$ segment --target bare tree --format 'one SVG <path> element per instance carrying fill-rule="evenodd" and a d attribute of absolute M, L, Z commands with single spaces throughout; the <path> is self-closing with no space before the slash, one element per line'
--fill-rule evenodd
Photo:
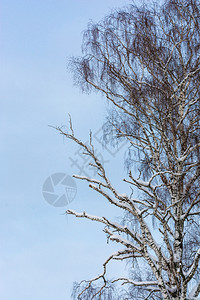
<path fill-rule="evenodd" d="M 129 299 L 197 299 L 200 292 L 199 264 L 200 256 L 200 178 L 200 73 L 200 0 L 166 0 L 163 5 L 149 3 L 138 7 L 132 4 L 126 9 L 115 11 L 98 24 L 90 23 L 84 34 L 83 43 L 83 57 L 73 58 L 71 64 L 75 77 L 75 82 L 85 91 L 100 91 L 113 105 L 115 112 L 110 120 L 110 124 L 116 137 L 129 140 L 130 150 L 134 149 L 137 157 L 137 173 L 130 170 L 128 178 L 124 179 L 127 184 L 134 187 L 133 192 L 130 196 L 119 193 L 110 180 L 102 164 L 95 155 L 92 141 L 89 147 L 75 137 L 70 121 L 71 131 L 65 132 L 59 127 L 60 133 L 83 147 L 85 153 L 93 159 L 92 166 L 98 170 L 99 180 L 80 176 L 73 177 L 89 182 L 89 187 L 105 197 L 108 201 L 126 212 L 125 221 L 122 225 L 105 218 L 68 210 L 68 214 L 102 223 L 105 225 L 104 231 L 109 239 L 122 245 L 123 249 L 113 254 L 104 262 L 102 274 L 88 281 L 79 294 L 78 299 L 85 299 L 84 295 L 97 282 L 102 281 L 102 285 L 93 289 L 87 299 L 106 299 L 103 294 L 108 284 L 106 273 L 107 266 L 111 260 L 130 260 L 134 262 L 130 278 L 121 277 L 112 280 L 132 287 Z M 137 274 L 137 266 L 146 266 L 146 274 Z M 137 230 L 131 226 L 128 220 L 134 220 Z M 139 197 L 134 196 L 136 188 L 140 191 Z M 152 220 L 157 224 L 154 230 L 151 224 Z"/>

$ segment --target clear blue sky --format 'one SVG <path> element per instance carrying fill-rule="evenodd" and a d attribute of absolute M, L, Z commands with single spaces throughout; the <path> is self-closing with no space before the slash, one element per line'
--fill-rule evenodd
<path fill-rule="evenodd" d="M 1 65 L 0 70 L 1 116 L 0 120 L 1 128 L 1 169 L 0 248 L 0 300 L 66 300 L 70 299 L 72 283 L 76 280 L 87 279 L 96 275 L 102 271 L 101 265 L 115 246 L 107 245 L 105 237 L 99 225 L 64 215 L 65 209 L 69 208 L 101 215 L 105 214 L 104 199 L 98 199 L 96 194 L 88 189 L 86 184 L 77 182 L 78 192 L 75 201 L 65 208 L 55 208 L 46 203 L 42 195 L 42 186 L 45 179 L 50 175 L 57 172 L 64 172 L 70 175 L 75 174 L 78 170 L 70 165 L 69 156 L 73 156 L 77 148 L 71 143 L 65 143 L 60 135 L 47 125 L 67 124 L 68 112 L 72 117 L 75 131 L 83 140 L 87 140 L 90 129 L 97 131 L 105 120 L 105 100 L 95 95 L 82 95 L 77 88 L 73 87 L 71 75 L 67 73 L 66 67 L 67 57 L 80 54 L 81 44 L 81 33 L 86 27 L 89 20 L 98 21 L 114 7 L 125 5 L 131 1 L 121 0 L 103 0 L 99 1 L 89 0 L 27 0 L 2 0 L 0 6 L 0 51 Z M 116 159 L 105 153 L 110 162 L 107 163 L 111 176 L 118 182 L 114 174 L 123 174 L 123 164 L 117 169 Z M 113 216 L 117 213 L 111 209 L 105 211 Z M 113 270 L 117 270 L 118 266 L 113 266 Z"/>

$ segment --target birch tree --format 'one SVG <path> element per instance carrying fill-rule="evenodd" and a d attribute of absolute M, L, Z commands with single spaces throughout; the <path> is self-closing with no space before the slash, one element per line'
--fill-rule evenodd
<path fill-rule="evenodd" d="M 67 209 L 67 213 L 80 218 L 84 218 L 104 224 L 104 232 L 109 240 L 119 244 L 119 250 L 111 255 L 103 264 L 102 274 L 85 282 L 79 293 L 78 299 L 113 299 L 105 296 L 106 286 L 116 283 L 132 287 L 132 292 L 127 299 L 197 299 L 200 292 L 200 271 L 199 267 L 200 253 L 200 155 L 200 87 L 200 2 L 196 0 L 166 0 L 163 5 L 148 3 L 139 7 L 131 5 L 124 9 L 115 11 L 96 24 L 90 23 L 83 37 L 83 56 L 71 59 L 71 67 L 74 73 L 75 83 L 85 91 L 98 91 L 111 103 L 115 112 L 109 121 L 116 138 L 128 140 L 130 150 L 134 150 L 137 156 L 136 171 L 132 167 L 124 181 L 134 189 L 132 195 L 120 194 L 109 178 L 103 165 L 96 155 L 91 141 L 89 146 L 84 144 L 74 134 L 71 121 L 68 132 L 58 129 L 63 136 L 76 142 L 93 161 L 92 166 L 98 171 L 98 179 L 75 175 L 74 177 L 87 182 L 90 188 L 107 199 L 107 201 L 125 212 L 125 216 L 137 224 L 137 231 L 127 222 L 120 224 L 104 217 L 91 215 L 86 212 L 78 212 Z M 106 274 L 109 263 L 114 260 L 122 261 L 131 259 L 134 263 L 131 277 L 117 277 L 109 283 Z M 138 276 L 135 267 L 134 266 L 146 265 L 146 273 Z M 152 218 L 157 224 L 156 230 L 150 225 Z"/>

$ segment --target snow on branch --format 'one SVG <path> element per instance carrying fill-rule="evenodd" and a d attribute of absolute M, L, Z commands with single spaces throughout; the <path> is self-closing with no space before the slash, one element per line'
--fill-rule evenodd
<path fill-rule="evenodd" d="M 118 232 L 122 232 L 130 236 L 136 242 L 141 246 L 143 245 L 143 241 L 141 236 L 127 227 L 128 226 L 123 226 L 115 222 L 113 222 L 104 217 L 100 217 L 88 214 L 86 212 L 80 213 L 77 212 L 73 210 L 67 210 L 67 214 L 71 214 L 74 215 L 79 218 L 85 218 L 102 223 L 118 231 Z M 109 233 L 106 228 L 105 231 L 105 232 L 111 234 L 109 235 L 113 235 L 110 230 Z"/>
<path fill-rule="evenodd" d="M 151 287 L 151 285 L 153 290 L 156 288 L 152 286 L 158 286 L 158 281 L 144 281 L 138 282 L 140 281 L 134 281 L 130 279 L 126 278 L 121 277 L 123 278 L 118 278 L 114 280 L 113 281 L 113 282 L 122 281 L 123 281 L 122 285 L 129 284 L 131 284 L 135 286 L 147 286 Z"/>

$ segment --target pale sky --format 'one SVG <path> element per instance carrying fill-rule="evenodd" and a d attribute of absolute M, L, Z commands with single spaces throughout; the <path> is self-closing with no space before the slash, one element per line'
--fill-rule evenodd
<path fill-rule="evenodd" d="M 73 282 L 93 277 L 102 271 L 102 264 L 109 254 L 118 249 L 114 244 L 107 244 L 105 235 L 102 231 L 103 227 L 87 220 L 76 219 L 72 216 L 66 217 L 64 213 L 67 208 L 83 211 L 101 216 L 108 214 L 112 217 L 117 216 L 118 211 L 109 206 L 105 206 L 106 201 L 99 197 L 87 187 L 87 183 L 77 182 L 77 195 L 73 202 L 66 207 L 56 208 L 45 202 L 42 193 L 42 187 L 46 178 L 52 174 L 62 172 L 72 175 L 77 173 L 76 167 L 71 165 L 69 156 L 74 157 L 77 147 L 70 142 L 63 141 L 62 137 L 47 125 L 67 125 L 68 113 L 71 114 L 76 134 L 83 140 L 87 141 L 90 129 L 95 133 L 105 121 L 106 109 L 106 100 L 94 94 L 90 95 L 82 95 L 78 89 L 73 86 L 72 77 L 67 71 L 66 66 L 67 58 L 73 55 L 79 55 L 81 47 L 81 33 L 86 27 L 89 20 L 98 21 L 114 7 L 126 5 L 131 2 L 124 0 L 103 0 L 99 1 L 89 0 L 17 0 L 2 0 L 0 6 L 0 48 L 1 66 L 0 70 L 1 112 L 1 188 L 0 231 L 1 244 L 0 249 L 0 300 L 69 300 Z M 109 173 L 116 183 L 124 177 L 123 159 L 123 148 L 116 159 L 104 150 L 103 155 L 110 162 L 106 163 Z M 113 266 L 111 273 L 121 269 L 117 266 Z M 97 145 L 99 150 L 102 151 L 101 145 Z"/>

